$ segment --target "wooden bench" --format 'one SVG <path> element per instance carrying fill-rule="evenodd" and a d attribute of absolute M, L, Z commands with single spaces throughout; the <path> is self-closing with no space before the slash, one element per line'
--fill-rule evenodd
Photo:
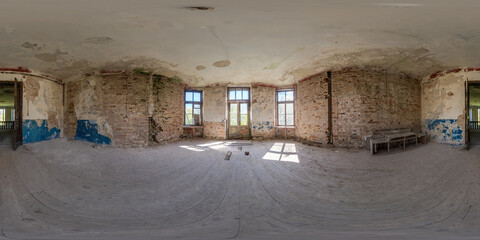
<path fill-rule="evenodd" d="M 414 140 L 417 146 L 419 141 L 423 143 L 427 143 L 427 135 L 423 133 L 415 133 L 410 130 L 412 129 L 397 129 L 395 130 L 387 130 L 377 131 L 373 134 L 366 137 L 367 142 L 367 146 L 370 150 L 372 154 L 377 152 L 378 145 L 383 144 L 387 144 L 387 151 L 390 152 L 390 144 L 398 142 L 403 144 L 403 149 L 405 149 L 407 141 Z"/>

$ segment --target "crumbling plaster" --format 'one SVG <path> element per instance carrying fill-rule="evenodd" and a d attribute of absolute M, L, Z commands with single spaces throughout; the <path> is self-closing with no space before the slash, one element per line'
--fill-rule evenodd
<path fill-rule="evenodd" d="M 24 143 L 29 143 L 57 138 L 63 136 L 63 85 L 60 83 L 45 77 L 30 73 L 26 74 L 11 72 L 0 73 L 0 81 L 13 82 L 16 80 L 23 83 L 23 103 L 22 107 L 23 127 L 23 139 Z"/>
<path fill-rule="evenodd" d="M 407 72 L 418 77 L 453 66 L 480 65 L 479 31 L 477 26 L 479 1 L 470 0 L 461 3 L 445 0 L 431 1 L 421 0 L 413 5 L 380 4 L 373 1 L 327 1 L 305 0 L 293 3 L 288 0 L 266 1 L 209 1 L 209 11 L 192 11 L 188 7 L 193 3 L 188 0 L 151 1 L 145 0 L 136 1 L 118 0 L 113 4 L 109 1 L 101 1 L 91 4 L 85 1 L 53 0 L 48 2 L 4 0 L 0 9 L 0 32 L 2 39 L 0 50 L 2 66 L 28 66 L 67 81 L 80 79 L 82 74 L 103 70 L 125 70 L 143 66 L 165 76 L 178 76 L 191 86 L 203 86 L 221 82 L 241 83 L 260 82 L 271 84 L 288 85 L 318 72 L 354 66 L 383 68 L 399 72 Z M 110 9 L 100 13 L 98 9 Z"/>
<path fill-rule="evenodd" d="M 276 88 L 269 86 L 262 86 L 254 84 L 251 89 L 252 93 L 251 95 L 252 131 L 252 138 L 273 138 L 275 135 L 275 125 L 276 123 L 275 118 L 276 100 L 275 102 L 276 92 Z"/>
<path fill-rule="evenodd" d="M 467 80 L 471 82 L 476 82 L 480 81 L 480 74 L 479 69 L 465 68 L 461 68 L 443 72 L 439 72 L 426 77 L 422 81 L 422 129 L 430 135 L 431 139 L 438 142 L 464 146 L 466 142 L 465 133 L 465 116 L 466 112 L 465 99 L 465 83 Z"/>

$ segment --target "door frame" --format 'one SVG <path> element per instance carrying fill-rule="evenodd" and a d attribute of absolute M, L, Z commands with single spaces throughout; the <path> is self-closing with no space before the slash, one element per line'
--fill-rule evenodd
<path fill-rule="evenodd" d="M 237 110 L 240 111 L 240 104 L 243 103 L 247 103 L 248 111 L 248 124 L 247 126 L 249 135 L 247 139 L 251 139 L 252 138 L 252 134 L 251 125 L 252 127 L 251 120 L 251 101 L 252 95 L 251 88 L 249 87 L 242 87 L 238 86 L 240 87 L 227 87 L 227 116 L 227 120 L 226 127 L 227 125 L 226 138 L 229 139 L 237 139 L 235 138 L 230 138 L 230 103 L 235 103 L 239 104 Z M 248 100 L 230 100 L 230 90 L 233 89 L 241 89 L 247 89 L 248 91 L 249 96 Z M 240 121 L 240 118 L 238 118 L 238 121 Z M 246 139 L 244 138 L 238 138 L 241 139 Z M 242 125 L 237 125 L 240 126 Z"/>
<path fill-rule="evenodd" d="M 7 80 L 0 80 L 0 84 L 7 84 L 11 85 L 14 89 L 14 104 L 15 116 L 14 129 L 12 139 L 12 147 L 14 150 L 19 146 L 23 144 L 23 119 L 22 121 L 23 115 L 22 107 L 23 101 L 23 89 L 24 85 L 22 81 L 18 81 L 15 77 L 15 81 Z"/>
<path fill-rule="evenodd" d="M 23 91 L 24 85 L 22 81 L 18 81 L 15 77 L 14 86 L 15 95 L 14 103 L 15 115 L 14 128 L 13 141 L 12 146 L 15 151 L 19 146 L 23 144 Z"/>
<path fill-rule="evenodd" d="M 470 104 L 470 90 L 469 92 L 470 84 L 468 78 L 465 82 L 465 148 L 468 149 L 469 149 L 470 143 L 470 116 L 469 112 Z"/>
<path fill-rule="evenodd" d="M 470 106 L 470 86 L 473 85 L 480 85 L 480 80 L 471 80 L 467 79 L 465 82 L 465 148 L 468 150 L 470 146 L 471 135 L 470 130 L 470 116 L 469 112 Z"/>

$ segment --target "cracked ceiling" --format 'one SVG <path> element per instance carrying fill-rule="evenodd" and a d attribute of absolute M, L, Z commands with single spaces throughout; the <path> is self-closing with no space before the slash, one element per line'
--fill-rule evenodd
<path fill-rule="evenodd" d="M 410 2 L 382 0 L 274 0 L 228 0 L 195 1 L 191 0 L 141 0 L 137 1 L 123 0 L 78 1 L 68 0 L 3 0 L 0 10 L 0 67 L 15 67 L 22 66 L 43 72 L 66 81 L 77 79 L 86 73 L 102 69 L 120 70 L 142 67 L 167 76 L 178 76 L 191 85 L 204 85 L 222 82 L 238 83 L 257 82 L 280 85 L 293 83 L 318 72 L 346 67 L 373 67 L 403 72 L 422 77 L 437 71 L 457 67 L 480 66 L 480 15 L 478 11 L 480 4 L 479 0 L 419 0 Z"/>

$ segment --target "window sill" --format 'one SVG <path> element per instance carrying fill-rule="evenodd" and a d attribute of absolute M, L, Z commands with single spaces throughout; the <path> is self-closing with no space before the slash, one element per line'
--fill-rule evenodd
<path fill-rule="evenodd" d="M 275 128 L 283 128 L 290 129 L 294 129 L 297 127 L 293 126 L 275 126 Z"/>
<path fill-rule="evenodd" d="M 202 125 L 198 126 L 194 126 L 184 125 L 183 128 L 204 128 L 204 126 Z"/>

